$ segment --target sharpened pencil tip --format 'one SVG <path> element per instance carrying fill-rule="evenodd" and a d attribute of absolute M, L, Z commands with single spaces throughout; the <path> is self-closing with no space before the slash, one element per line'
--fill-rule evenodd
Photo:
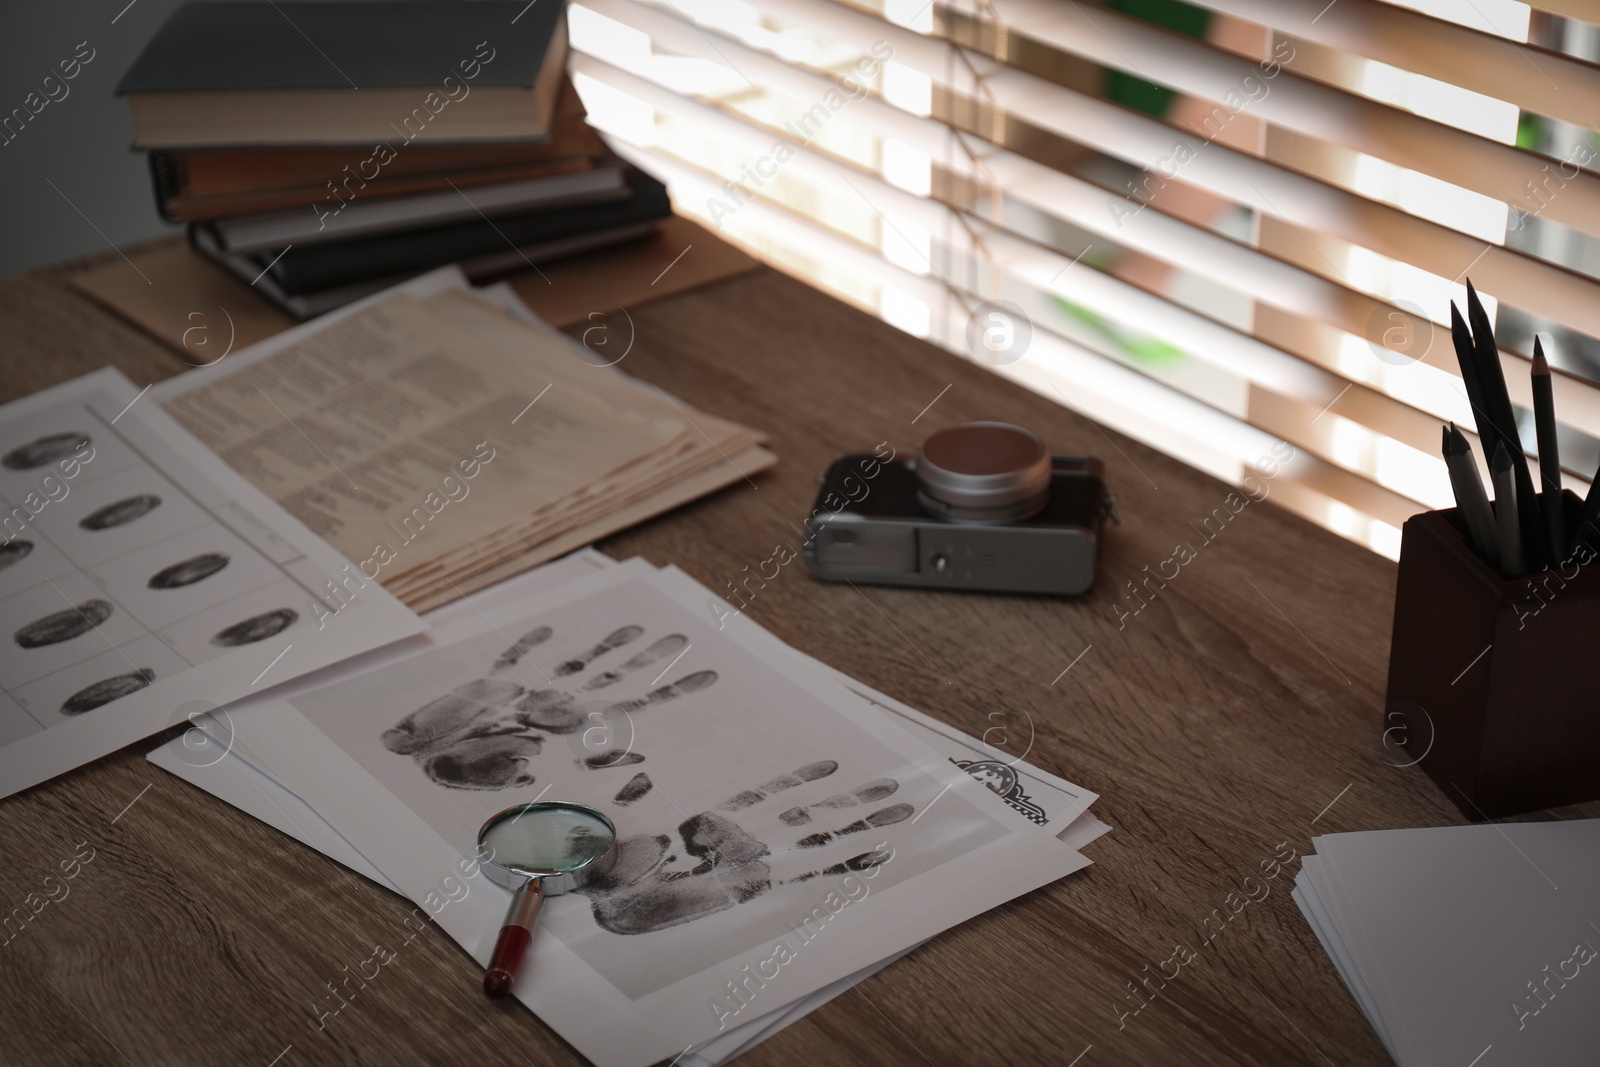
<path fill-rule="evenodd" d="M 1468 316 L 1473 330 L 1474 338 L 1479 344 L 1485 343 L 1484 338 L 1480 335 L 1480 331 L 1487 332 L 1492 340 L 1492 327 L 1481 299 L 1468 279 L 1467 284 L 1467 292 Z"/>
<path fill-rule="evenodd" d="M 1491 470 L 1497 473 L 1510 470 L 1512 465 L 1512 458 L 1503 440 L 1497 442 L 1490 464 Z"/>
<path fill-rule="evenodd" d="M 1549 376 L 1550 372 L 1547 359 L 1544 354 L 1541 341 L 1537 333 L 1534 338 L 1534 344 L 1532 366 L 1532 374 Z"/>

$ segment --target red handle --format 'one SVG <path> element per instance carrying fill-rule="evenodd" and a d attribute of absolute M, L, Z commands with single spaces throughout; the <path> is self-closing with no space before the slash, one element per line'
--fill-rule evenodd
<path fill-rule="evenodd" d="M 515 890 L 504 924 L 499 933 L 483 982 L 484 991 L 491 998 L 503 997 L 511 992 L 519 964 L 531 940 L 532 932 L 543 899 L 542 884 L 536 877 Z"/>
<path fill-rule="evenodd" d="M 506 925 L 500 931 L 483 983 L 485 993 L 492 998 L 498 998 L 509 994 L 513 985 L 516 971 L 531 939 L 531 932 L 518 925 Z"/>

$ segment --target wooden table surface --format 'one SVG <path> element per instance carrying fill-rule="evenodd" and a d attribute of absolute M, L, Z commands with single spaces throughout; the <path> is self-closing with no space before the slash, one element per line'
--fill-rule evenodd
<path fill-rule="evenodd" d="M 1103 456 L 1123 520 L 1109 532 L 1096 589 L 1076 600 L 997 597 L 819 584 L 790 566 L 749 605 L 752 617 L 798 648 L 975 735 L 1001 724 L 1031 762 L 1102 794 L 1094 811 L 1115 829 L 1088 849 L 1091 868 L 955 928 L 745 1055 L 741 1064 L 1368 1064 L 1387 1058 L 1289 895 L 1298 861 L 1263 881 L 1262 861 L 1310 852 L 1314 833 L 1459 823 L 1462 817 L 1423 773 L 1384 761 L 1379 736 L 1395 566 L 1264 501 L 1247 505 L 1208 542 L 1195 528 L 1225 502 L 1231 488 L 768 269 L 632 310 L 636 340 L 623 368 L 707 410 L 768 430 L 782 463 L 773 471 L 602 543 L 604 552 L 676 564 L 716 589 L 768 555 L 812 505 L 816 475 L 832 456 L 887 440 L 908 451 L 930 430 L 969 419 L 998 418 L 1033 427 L 1056 451 Z M 77 849 L 94 852 L 68 889 L 0 948 L 0 1063 L 8 1065 L 580 1064 L 584 1061 L 520 1004 L 486 1002 L 474 963 L 436 928 L 416 938 L 336 1016 L 316 1022 L 327 990 L 400 930 L 411 904 L 147 763 L 143 756 L 168 733 L 0 802 L 0 910 L 10 911 Z M 0 280 L 0 400 L 9 400 L 112 363 L 140 386 L 185 369 L 174 353 L 64 286 L 59 268 Z M 1196 555 L 1135 615 L 1121 596 L 1181 545 Z M 1194 955 L 1169 981 L 1173 956 L 1179 945 Z"/>

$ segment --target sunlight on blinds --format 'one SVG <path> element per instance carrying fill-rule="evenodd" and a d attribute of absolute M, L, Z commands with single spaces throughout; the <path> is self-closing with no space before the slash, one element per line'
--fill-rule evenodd
<path fill-rule="evenodd" d="M 1553 350 L 1566 484 L 1582 493 L 1600 452 L 1600 214 L 1597 131 L 1528 110 L 1511 96 L 1571 116 L 1570 100 L 1600 98 L 1600 31 L 1508 0 L 1340 1 L 1339 7 L 1259 0 L 1121 0 L 1063 5 L 1041 0 L 578 0 L 569 8 L 574 78 L 592 120 L 628 157 L 667 180 L 677 208 L 767 261 L 913 334 L 981 363 L 992 362 L 971 341 L 974 309 L 1001 299 L 1025 313 L 1031 339 L 1026 354 L 993 370 L 1234 484 L 1276 440 L 1296 449 L 1282 505 L 1391 557 L 1407 516 L 1451 502 L 1437 441 L 1442 420 L 1475 428 L 1449 342 L 1448 307 L 1472 276 L 1500 330 L 1513 404 L 1528 407 L 1527 356 L 1536 330 Z M 1484 78 L 1482 70 L 1519 70 L 1522 81 Z M 1355 27 L 1387 27 L 1369 43 Z"/>

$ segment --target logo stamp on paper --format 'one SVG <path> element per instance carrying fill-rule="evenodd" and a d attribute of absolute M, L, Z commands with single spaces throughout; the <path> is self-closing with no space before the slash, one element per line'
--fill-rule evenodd
<path fill-rule="evenodd" d="M 1038 825 L 1046 825 L 1049 816 L 1026 793 L 1014 768 L 1008 764 L 993 760 L 959 760 L 951 758 L 951 762 L 1002 798 L 1006 803 Z"/>

